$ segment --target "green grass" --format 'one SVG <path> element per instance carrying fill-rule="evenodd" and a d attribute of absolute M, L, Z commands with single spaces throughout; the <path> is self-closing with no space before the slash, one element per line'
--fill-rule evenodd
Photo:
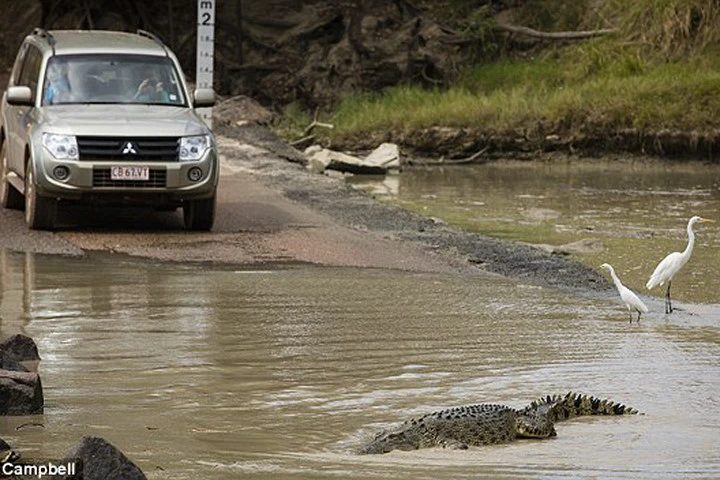
<path fill-rule="evenodd" d="M 578 51 L 560 58 L 518 62 L 506 61 L 473 68 L 456 85 L 444 90 L 429 90 L 416 86 L 403 86 L 388 89 L 382 93 L 353 95 L 343 100 L 330 120 L 337 127 L 330 135 L 340 137 L 378 131 L 419 129 L 436 126 L 477 128 L 486 131 L 502 132 L 514 129 L 553 131 L 577 133 L 589 128 L 614 129 L 622 128 L 700 130 L 720 127 L 720 71 L 707 55 L 680 62 L 655 64 L 645 62 L 632 53 L 605 59 L 585 53 L 589 58 L 582 63 L 574 60 L 584 52 Z"/>

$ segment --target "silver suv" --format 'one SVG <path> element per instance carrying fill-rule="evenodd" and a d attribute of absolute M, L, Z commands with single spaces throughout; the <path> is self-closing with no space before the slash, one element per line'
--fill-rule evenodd
<path fill-rule="evenodd" d="M 51 229 L 55 228 L 58 205 L 75 202 L 98 205 L 145 205 L 161 210 L 183 208 L 185 227 L 191 230 L 211 230 L 214 219 L 219 171 L 214 136 L 193 109 L 214 105 L 214 92 L 210 89 L 197 89 L 190 96 L 178 59 L 158 38 L 147 32 L 130 33 L 103 31 L 49 31 L 37 29 L 23 41 L 16 59 L 8 87 L 2 99 L 0 125 L 0 204 L 5 208 L 25 209 L 26 224 L 32 229 Z"/>

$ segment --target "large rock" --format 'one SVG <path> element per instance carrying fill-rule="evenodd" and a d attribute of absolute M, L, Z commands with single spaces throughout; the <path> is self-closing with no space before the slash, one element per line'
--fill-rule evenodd
<path fill-rule="evenodd" d="M 72 476 L 55 476 L 56 480 L 146 480 L 146 477 L 140 468 L 131 461 L 118 449 L 101 437 L 91 436 L 84 436 L 72 450 L 66 454 L 65 458 L 61 463 L 65 464 L 69 461 L 75 461 L 77 465 L 77 473 Z"/>
<path fill-rule="evenodd" d="M 0 352 L 4 352 L 17 361 L 40 361 L 37 346 L 33 339 L 25 335 L 20 334 L 16 334 L 0 342 Z"/>
<path fill-rule="evenodd" d="M 25 372 L 29 371 L 27 368 L 6 352 L 0 350 L 0 370 L 5 370 Z"/>
<path fill-rule="evenodd" d="M 0 370 L 0 415 L 27 415 L 43 413 L 44 400 L 43 395 L 42 386 L 39 375 L 34 372 L 26 372 L 6 370 Z"/>
<path fill-rule="evenodd" d="M 383 144 L 365 158 L 361 158 L 341 152 L 335 151 L 315 145 L 309 147 L 303 152 L 308 160 L 308 168 L 314 172 L 321 173 L 326 170 L 332 170 L 357 174 L 386 174 L 390 169 L 399 168 L 399 150 L 396 145 L 390 144 Z"/>
<path fill-rule="evenodd" d="M 383 143 L 365 157 L 364 164 L 371 166 L 375 166 L 387 169 L 400 169 L 400 151 L 398 145 L 393 143 Z"/>

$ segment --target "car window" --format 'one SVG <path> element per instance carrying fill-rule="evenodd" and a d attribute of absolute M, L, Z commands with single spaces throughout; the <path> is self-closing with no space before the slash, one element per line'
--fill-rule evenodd
<path fill-rule="evenodd" d="M 57 55 L 49 59 L 43 86 L 43 105 L 76 104 L 142 104 L 187 106 L 177 71 L 174 64 L 169 58 L 146 55 L 127 55 L 89 54 L 87 55 Z"/>
<path fill-rule="evenodd" d="M 22 45 L 14 63 L 11 79 L 11 85 L 19 85 L 19 79 L 23 64 L 28 50 L 29 44 L 26 43 Z"/>
<path fill-rule="evenodd" d="M 30 45 L 27 51 L 18 79 L 17 85 L 26 86 L 30 87 L 34 97 L 37 88 L 42 60 L 42 54 L 35 46 Z"/>

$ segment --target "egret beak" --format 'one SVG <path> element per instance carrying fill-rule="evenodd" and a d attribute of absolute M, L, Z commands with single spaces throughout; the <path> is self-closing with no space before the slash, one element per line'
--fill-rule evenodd
<path fill-rule="evenodd" d="M 711 223 L 715 223 L 715 220 L 708 219 L 706 218 L 702 218 L 701 216 L 700 221 L 701 222 L 703 223 L 707 222 Z"/>

